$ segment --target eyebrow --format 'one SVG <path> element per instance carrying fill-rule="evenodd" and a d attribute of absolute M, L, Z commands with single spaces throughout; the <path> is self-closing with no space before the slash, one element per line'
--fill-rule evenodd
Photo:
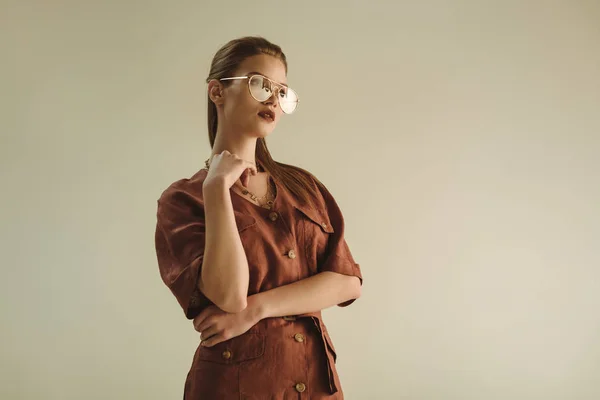
<path fill-rule="evenodd" d="M 276 83 L 283 86 L 287 87 L 289 86 L 285 83 L 283 83 L 277 82 L 266 75 L 260 72 L 254 71 L 250 71 L 252 72 L 247 72 L 246 75 L 261 75 L 266 77 Z"/>

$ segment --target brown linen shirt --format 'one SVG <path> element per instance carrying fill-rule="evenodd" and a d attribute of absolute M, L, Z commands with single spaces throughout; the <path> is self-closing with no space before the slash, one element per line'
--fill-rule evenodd
<path fill-rule="evenodd" d="M 198 346 L 184 386 L 184 399 L 194 400 L 263 399 L 275 400 L 294 399 L 344 399 L 335 365 L 336 353 L 320 312 L 295 316 L 263 319 L 246 333 L 211 347 Z M 253 204 L 231 189 L 231 197 L 236 223 L 249 265 L 249 296 L 304 279 L 324 271 L 329 271 L 362 278 L 360 267 L 354 260 L 344 238 L 344 218 L 332 195 L 309 174 L 310 179 L 320 195 L 310 205 L 298 199 L 279 182 L 271 177 L 276 189 L 274 204 L 270 210 Z M 192 319 L 212 303 L 198 288 L 198 280 L 203 259 L 205 238 L 203 195 L 202 187 L 208 171 L 202 169 L 189 179 L 183 179 L 173 183 L 162 194 L 158 202 L 155 243 L 161 278 L 174 295 L 188 318 Z M 353 299 L 338 305 L 343 307 L 352 304 Z"/>

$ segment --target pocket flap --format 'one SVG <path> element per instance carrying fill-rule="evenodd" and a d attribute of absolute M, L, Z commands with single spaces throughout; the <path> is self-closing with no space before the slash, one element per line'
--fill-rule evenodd
<path fill-rule="evenodd" d="M 265 336 L 260 334 L 250 333 L 245 334 L 215 345 L 211 347 L 200 346 L 197 354 L 198 360 L 212 362 L 222 364 L 233 364 L 257 358 L 263 355 L 265 351 Z"/>
<path fill-rule="evenodd" d="M 296 206 L 293 206 L 298 210 L 305 216 L 316 224 L 320 226 L 323 231 L 327 233 L 334 233 L 334 230 L 331 224 L 329 219 L 324 212 L 320 212 L 312 208 Z"/>

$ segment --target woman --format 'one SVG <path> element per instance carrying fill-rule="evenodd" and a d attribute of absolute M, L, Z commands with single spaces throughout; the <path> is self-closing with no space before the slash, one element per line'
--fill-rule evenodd
<path fill-rule="evenodd" d="M 281 117 L 294 111 L 298 101 L 296 93 L 286 85 L 287 68 L 286 57 L 279 47 L 260 37 L 246 37 L 229 42 L 215 54 L 208 79 L 208 129 L 212 153 L 204 168 L 188 179 L 179 180 L 168 187 L 158 200 L 156 239 L 156 249 L 161 277 L 202 336 L 185 383 L 184 399 L 342 399 L 343 395 L 335 365 L 336 352 L 321 317 L 321 310 L 334 305 L 347 306 L 360 296 L 362 283 L 361 270 L 353 259 L 344 238 L 344 220 L 334 198 L 316 178 L 302 169 L 276 162 L 272 159 L 265 142 Z"/>

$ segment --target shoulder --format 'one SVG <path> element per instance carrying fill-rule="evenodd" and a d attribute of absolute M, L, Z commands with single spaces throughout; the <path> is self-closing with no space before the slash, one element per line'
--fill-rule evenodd
<path fill-rule="evenodd" d="M 333 198 L 326 185 L 313 173 L 303 168 L 293 165 L 279 163 L 280 165 L 293 171 L 304 178 L 307 185 L 309 185 L 308 196 L 309 196 L 313 207 L 320 208 L 326 207 L 328 202 Z"/>
<path fill-rule="evenodd" d="M 287 168 L 299 174 L 309 181 L 311 185 L 314 189 L 322 189 L 320 188 L 326 189 L 325 185 L 311 172 L 303 168 L 294 165 L 282 163 L 278 162 L 279 165 L 285 168 Z"/>
<path fill-rule="evenodd" d="M 190 209 L 197 207 L 201 207 L 203 203 L 203 184 L 207 174 L 206 170 L 202 169 L 190 177 L 180 179 L 172 183 L 162 192 L 157 201 L 159 214 L 177 209 L 179 210 Z"/>

